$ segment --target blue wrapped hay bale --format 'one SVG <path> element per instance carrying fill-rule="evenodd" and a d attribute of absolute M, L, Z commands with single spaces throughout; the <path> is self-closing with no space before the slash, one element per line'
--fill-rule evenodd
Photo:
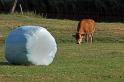
<path fill-rule="evenodd" d="M 9 34 L 5 41 L 5 57 L 9 63 L 14 64 L 26 64 L 43 65 L 49 65 L 53 60 L 57 51 L 57 46 L 56 42 L 54 38 L 45 28 L 37 26 L 21 26 L 17 28 L 11 32 Z"/>

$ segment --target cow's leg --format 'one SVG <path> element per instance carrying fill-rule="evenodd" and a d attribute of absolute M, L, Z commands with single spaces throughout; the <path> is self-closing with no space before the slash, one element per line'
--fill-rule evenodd
<path fill-rule="evenodd" d="M 92 43 L 94 41 L 93 32 L 92 34 Z"/>
<path fill-rule="evenodd" d="M 89 41 L 89 34 L 86 34 L 86 39 L 88 43 Z"/>
<path fill-rule="evenodd" d="M 90 43 L 92 43 L 93 38 L 91 33 L 90 38 Z"/>
<path fill-rule="evenodd" d="M 90 40 L 90 43 L 94 42 L 93 41 L 93 35 L 92 32 L 89 36 Z"/>
<path fill-rule="evenodd" d="M 85 34 L 85 42 L 87 42 L 87 34 Z"/>

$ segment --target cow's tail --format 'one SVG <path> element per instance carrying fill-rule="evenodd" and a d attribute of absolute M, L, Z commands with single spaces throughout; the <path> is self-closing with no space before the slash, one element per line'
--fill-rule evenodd
<path fill-rule="evenodd" d="M 94 33 L 96 29 L 96 24 L 94 20 L 92 23 L 93 24 L 92 26 L 93 30 L 92 28 L 92 33 Z"/>

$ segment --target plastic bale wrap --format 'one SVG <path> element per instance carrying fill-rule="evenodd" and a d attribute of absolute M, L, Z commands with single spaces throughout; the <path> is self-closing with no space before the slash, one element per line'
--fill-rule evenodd
<path fill-rule="evenodd" d="M 43 65 L 47 65 L 51 64 L 54 58 L 57 51 L 57 46 L 56 42 L 54 38 L 45 28 L 38 26 L 21 26 L 17 28 L 11 32 L 9 34 L 5 41 L 5 57 L 9 63 L 14 64 L 26 64 Z"/>

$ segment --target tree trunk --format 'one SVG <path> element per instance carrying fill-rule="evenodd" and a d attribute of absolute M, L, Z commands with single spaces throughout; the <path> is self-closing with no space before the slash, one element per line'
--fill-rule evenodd
<path fill-rule="evenodd" d="M 13 14 L 15 10 L 17 3 L 18 0 L 15 0 L 13 6 L 11 10 L 11 14 Z"/>
<path fill-rule="evenodd" d="M 23 16 L 23 10 L 21 4 L 19 4 L 21 13 Z"/>

